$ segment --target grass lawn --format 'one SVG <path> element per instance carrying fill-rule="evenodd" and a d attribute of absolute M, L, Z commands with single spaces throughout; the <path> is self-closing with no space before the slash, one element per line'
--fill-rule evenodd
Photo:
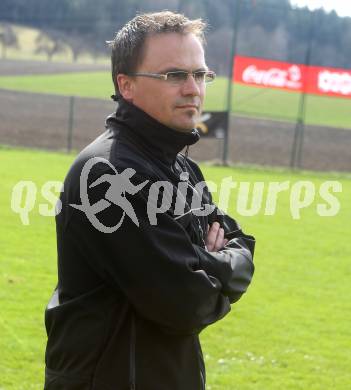
<path fill-rule="evenodd" d="M 84 72 L 80 73 L 70 73 L 50 75 L 20 76 L 0 76 L 0 88 L 31 92 L 65 95 L 74 95 L 84 97 L 91 97 L 103 99 L 108 99 L 113 92 L 113 87 L 110 74 L 106 72 Z M 232 110 L 240 114 L 256 117 L 271 117 L 295 122 L 298 112 L 300 94 L 276 89 L 269 89 L 235 84 L 233 91 Z M 324 97 L 325 96 L 308 95 L 306 101 L 306 123 L 310 124 L 346 128 L 350 128 L 351 99 Z M 227 79 L 219 76 L 216 81 L 207 88 L 206 110 L 226 110 L 227 86 Z"/>
<path fill-rule="evenodd" d="M 255 234 L 257 241 L 255 260 L 256 270 L 253 283 L 249 291 L 225 319 L 203 331 L 201 336 L 206 363 L 209 390 L 345 390 L 351 388 L 351 362 L 350 339 L 351 304 L 350 297 L 351 248 L 347 234 L 351 211 L 351 176 L 313 173 L 242 168 L 203 167 L 206 178 L 218 183 L 225 177 L 232 176 L 234 181 L 261 182 L 290 180 L 292 184 L 299 180 L 312 181 L 317 189 L 324 180 L 339 180 L 344 189 L 337 196 L 342 206 L 336 217 L 319 217 L 315 206 L 323 200 L 318 195 L 312 206 L 301 211 L 301 219 L 293 221 L 289 209 L 289 192 L 284 192 L 278 200 L 277 213 L 272 216 L 264 216 L 264 208 L 254 217 L 238 217 L 245 231 Z M 42 389 L 44 368 L 43 360 L 46 338 L 43 320 L 44 309 L 56 282 L 56 251 L 54 219 L 40 216 L 37 208 L 44 200 L 40 193 L 41 186 L 48 180 L 62 181 L 74 155 L 2 148 L 0 154 L 1 189 L 0 194 L 0 294 L 1 310 L 0 314 L 1 390 L 19 390 Z M 38 188 L 35 206 L 29 217 L 29 226 L 23 226 L 18 215 L 10 209 L 12 188 L 20 180 L 31 180 Z M 237 215 L 237 190 L 234 189 L 230 198 L 231 214 Z"/>

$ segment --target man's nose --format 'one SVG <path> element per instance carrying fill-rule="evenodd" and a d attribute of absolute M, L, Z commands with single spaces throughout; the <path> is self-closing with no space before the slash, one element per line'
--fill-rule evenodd
<path fill-rule="evenodd" d="M 189 74 L 187 78 L 187 79 L 182 86 L 182 92 L 184 95 L 199 96 L 200 94 L 200 87 L 199 83 L 196 82 L 194 76 L 191 74 Z"/>

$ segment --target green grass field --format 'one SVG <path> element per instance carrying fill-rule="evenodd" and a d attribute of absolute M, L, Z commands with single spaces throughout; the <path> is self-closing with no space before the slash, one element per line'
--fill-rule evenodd
<path fill-rule="evenodd" d="M 203 166 L 205 177 L 218 183 L 225 177 L 232 176 L 235 181 L 262 182 L 290 180 L 292 184 L 300 180 L 311 181 L 317 188 L 326 180 L 336 180 L 342 183 L 343 191 L 337 195 L 341 205 L 339 215 L 332 217 L 319 217 L 315 206 L 323 201 L 318 195 L 312 206 L 301 211 L 301 219 L 293 221 L 289 209 L 289 192 L 282 193 L 278 201 L 277 212 L 274 216 L 264 216 L 264 208 L 254 217 L 238 217 L 245 231 L 255 234 L 257 241 L 255 260 L 256 270 L 252 286 L 249 291 L 226 318 L 203 332 L 201 337 L 207 368 L 208 390 L 346 390 L 351 388 L 351 326 L 350 276 L 351 268 L 351 249 L 347 227 L 351 216 L 351 176 L 277 170 L 241 168 L 224 168 Z M 44 368 L 43 360 L 46 339 L 43 321 L 44 308 L 56 283 L 56 255 L 54 219 L 40 216 L 37 208 L 44 200 L 40 193 L 41 186 L 48 180 L 62 180 L 74 156 L 56 153 L 2 148 L 0 154 L 1 189 L 0 194 L 0 300 L 1 304 L 0 321 L 0 390 L 19 390 L 42 389 Z M 37 199 L 27 227 L 22 225 L 19 216 L 10 209 L 12 188 L 20 180 L 32 181 L 38 188 Z M 237 192 L 234 188 L 230 201 L 232 215 L 237 215 L 236 198 Z"/>
<path fill-rule="evenodd" d="M 26 76 L 0 76 L 0 88 L 31 92 L 46 93 L 64 95 L 72 95 L 104 99 L 108 99 L 113 92 L 113 86 L 109 72 L 80 73 Z M 295 122 L 297 116 L 300 94 L 273 89 L 267 89 L 235 84 L 233 91 L 232 109 L 235 113 L 256 117 L 271 117 Z M 350 128 L 351 99 L 336 98 L 308 95 L 306 103 L 306 123 L 310 124 L 346 128 Z M 209 85 L 207 89 L 206 110 L 226 110 L 227 79 L 219 76 L 214 84 Z"/>

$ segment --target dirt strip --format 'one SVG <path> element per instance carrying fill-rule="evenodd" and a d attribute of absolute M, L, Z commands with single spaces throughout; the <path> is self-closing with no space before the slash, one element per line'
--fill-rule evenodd
<path fill-rule="evenodd" d="M 63 150 L 67 148 L 69 123 L 69 98 L 63 96 L 35 94 L 19 92 L 0 90 L 0 143 L 48 149 Z M 278 166 L 289 166 L 295 126 L 289 123 L 267 120 L 232 116 L 229 143 L 229 161 L 239 163 Z M 301 168 L 326 171 L 351 171 L 351 131 L 325 127 L 307 126 L 305 130 L 303 149 L 301 163 Z M 115 110 L 115 102 L 106 100 L 75 98 L 73 125 L 72 147 L 78 151 L 90 142 L 104 130 L 105 117 Z M 218 160 L 222 157 L 222 140 L 203 138 L 200 142 L 190 148 L 190 156 L 199 161 Z"/>

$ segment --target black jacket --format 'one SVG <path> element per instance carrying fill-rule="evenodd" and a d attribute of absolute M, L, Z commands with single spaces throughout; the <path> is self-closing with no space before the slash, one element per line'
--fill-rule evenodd
<path fill-rule="evenodd" d="M 194 143 L 200 138 L 196 130 L 190 133 L 181 133 L 164 126 L 136 107 L 122 100 L 116 113 L 107 119 L 107 130 L 78 155 L 65 180 L 61 197 L 62 211 L 56 216 L 58 252 L 58 285 L 45 313 L 47 336 L 45 390 L 199 390 L 205 387 L 205 371 L 198 335 L 202 329 L 224 317 L 230 310 L 230 304 L 238 300 L 250 283 L 254 268 L 252 260 L 255 240 L 250 236 L 246 236 L 233 219 L 220 213 L 217 208 L 208 216 L 195 216 L 196 212 L 190 210 L 191 201 L 196 184 L 204 180 L 201 171 L 195 163 L 178 152 L 186 146 Z M 147 181 L 141 190 L 133 194 L 126 191 L 121 196 L 132 204 L 138 224 L 116 204 L 110 202 L 95 215 L 98 221 L 111 228 L 121 222 L 120 228 L 111 233 L 104 233 L 92 225 L 87 214 L 76 206 L 82 204 L 80 178 L 84 164 L 94 156 L 109 160 L 110 165 L 103 160 L 93 165 L 88 177 L 87 192 L 91 206 L 105 198 L 111 185 L 104 179 L 113 178 L 132 167 L 135 173 L 129 180 L 136 186 Z M 212 254 L 204 246 L 204 233 L 214 221 L 220 222 L 230 240 L 221 251 Z M 154 207 L 160 206 L 164 195 L 173 200 L 165 211 L 157 213 L 157 224 L 151 224 L 148 199 L 153 184 L 160 181 L 171 183 L 171 195 L 167 186 L 162 187 L 159 196 L 154 199 Z M 184 212 L 177 215 L 175 196 L 180 182 L 188 184 L 189 190 L 183 193 L 186 199 Z M 200 200 L 205 204 L 212 204 L 211 196 L 206 187 Z M 189 172 L 188 182 L 179 176 L 183 172 Z M 99 185 L 95 183 L 102 175 L 106 175 Z"/>

